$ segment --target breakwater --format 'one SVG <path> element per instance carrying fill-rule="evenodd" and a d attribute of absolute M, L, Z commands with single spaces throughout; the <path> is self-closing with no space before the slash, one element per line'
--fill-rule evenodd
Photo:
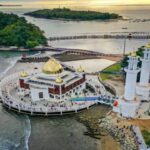
<path fill-rule="evenodd" d="M 109 32 L 111 33 L 107 33 L 91 34 L 85 34 L 77 35 L 61 36 L 49 37 L 48 40 L 50 41 L 65 40 L 69 40 L 84 39 L 150 39 L 150 33 L 148 32 Z"/>

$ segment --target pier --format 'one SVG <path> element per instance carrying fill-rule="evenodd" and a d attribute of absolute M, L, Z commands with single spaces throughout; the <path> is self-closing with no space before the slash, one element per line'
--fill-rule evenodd
<path fill-rule="evenodd" d="M 135 39 L 150 39 L 150 33 L 148 32 L 112 32 L 108 33 L 103 33 L 87 34 L 73 35 L 63 36 L 59 36 L 49 37 L 48 40 L 50 41 L 65 40 L 69 40 L 84 39 L 132 39 L 130 38 Z"/>
<path fill-rule="evenodd" d="M 108 54 L 97 52 L 92 51 L 88 50 L 74 49 L 60 48 L 56 48 L 52 49 L 52 48 L 49 50 L 47 51 L 56 51 L 60 53 L 58 53 L 53 55 L 53 57 L 57 58 L 58 57 L 61 55 L 74 55 L 87 56 L 91 56 L 101 59 L 105 59 L 118 61 L 122 59 L 123 57 L 123 55 L 121 54 Z M 25 56 L 27 57 L 23 57 L 18 61 L 21 62 L 44 62 L 48 61 L 49 57 L 45 56 L 38 57 L 38 56 L 31 57 L 29 56 Z"/>

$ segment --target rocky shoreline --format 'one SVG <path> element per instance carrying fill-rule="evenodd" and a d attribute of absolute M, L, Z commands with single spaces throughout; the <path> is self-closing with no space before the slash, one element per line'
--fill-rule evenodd
<path fill-rule="evenodd" d="M 79 122 L 85 125 L 88 131 L 84 132 L 84 135 L 89 136 L 98 140 L 100 140 L 101 144 L 100 148 L 97 149 L 107 150 L 110 150 L 111 147 L 114 147 L 115 150 L 121 150 L 120 145 L 110 136 L 105 128 L 101 128 L 99 125 L 99 121 L 100 119 L 104 119 L 107 115 L 108 114 L 110 113 L 111 109 L 109 106 L 103 105 L 96 105 L 89 109 L 90 110 L 83 111 L 80 113 L 75 115 L 75 117 L 77 120 Z"/>
<path fill-rule="evenodd" d="M 83 134 L 99 140 L 104 141 L 102 142 L 106 144 L 104 145 L 108 145 L 107 141 L 106 141 L 108 137 L 111 137 L 110 143 L 108 144 L 116 143 L 113 145 L 115 145 L 114 149 L 117 150 L 137 150 L 138 148 L 136 142 L 136 140 L 131 129 L 131 124 L 123 125 L 125 124 L 120 123 L 120 118 L 119 118 L 112 113 L 111 112 L 111 108 L 107 106 L 103 105 L 98 105 L 93 107 L 88 110 L 84 111 L 81 113 L 75 115 L 75 116 L 77 120 L 78 121 L 83 124 L 87 127 L 87 132 L 86 132 Z M 109 150 L 106 148 L 104 148 L 104 150 Z M 103 148 L 103 143 L 102 145 L 102 150 Z M 126 120 L 123 121 L 126 122 Z"/>
<path fill-rule="evenodd" d="M 87 127 L 88 131 L 84 133 L 84 134 L 89 136 L 93 138 L 100 139 L 101 139 L 101 136 L 105 136 L 106 135 L 105 131 L 104 131 L 99 128 L 99 124 L 98 120 L 104 117 L 107 112 L 110 111 L 110 107 L 108 106 L 96 105 L 98 106 L 94 106 L 88 110 L 84 111 L 81 113 L 76 115 L 77 122 L 78 121 L 82 123 Z"/>
<path fill-rule="evenodd" d="M 122 127 L 117 124 L 118 123 L 113 122 L 113 117 L 111 116 L 106 116 L 108 117 L 99 120 L 99 127 L 106 131 L 107 133 L 113 137 L 113 139 L 115 139 L 120 145 L 122 150 L 136 150 L 138 149 L 135 138 L 134 137 L 133 133 L 131 129 L 131 126 L 124 126 Z M 119 121 L 118 119 L 117 122 Z"/>

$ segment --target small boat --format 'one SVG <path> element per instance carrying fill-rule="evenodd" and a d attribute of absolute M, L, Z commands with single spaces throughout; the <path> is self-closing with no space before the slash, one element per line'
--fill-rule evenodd
<path fill-rule="evenodd" d="M 127 27 L 123 27 L 122 29 L 129 29 Z"/>

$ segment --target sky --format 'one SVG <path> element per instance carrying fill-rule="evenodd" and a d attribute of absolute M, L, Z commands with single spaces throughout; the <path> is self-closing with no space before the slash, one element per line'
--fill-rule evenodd
<path fill-rule="evenodd" d="M 92 5 L 90 6 L 106 5 L 132 5 L 137 4 L 135 5 L 139 4 L 138 5 L 150 4 L 150 0 L 0 0 L 0 4 L 19 4 L 29 6 L 33 5 L 36 6 L 40 5 L 42 6 L 46 6 L 50 5 L 48 6 L 60 5 L 64 6 L 68 5 L 72 6 L 70 5 L 79 6 L 85 5 L 89 6 Z"/>

